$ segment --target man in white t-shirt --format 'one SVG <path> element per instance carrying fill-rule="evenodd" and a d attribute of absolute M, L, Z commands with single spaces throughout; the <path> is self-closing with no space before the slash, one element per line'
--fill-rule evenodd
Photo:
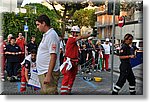
<path fill-rule="evenodd" d="M 109 37 L 108 39 L 107 37 L 105 41 L 103 45 L 102 43 L 102 45 L 104 49 L 104 54 L 103 61 L 102 70 L 107 71 L 109 71 L 108 66 L 109 68 L 109 56 L 111 52 L 111 45 L 109 41 Z M 104 66 L 105 63 L 105 68 Z"/>
<path fill-rule="evenodd" d="M 47 15 L 42 15 L 38 17 L 36 21 L 37 29 L 38 27 L 39 31 L 44 32 L 42 40 L 38 48 L 36 64 L 40 83 L 41 85 L 41 94 L 58 94 L 57 87 L 60 72 L 59 71 L 59 58 L 60 44 L 60 40 L 57 34 L 54 29 L 50 27 L 50 20 Z"/>

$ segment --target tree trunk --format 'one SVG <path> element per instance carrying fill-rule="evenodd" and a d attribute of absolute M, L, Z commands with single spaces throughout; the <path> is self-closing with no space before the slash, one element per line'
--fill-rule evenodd
<path fill-rule="evenodd" d="M 66 25 L 64 20 L 61 26 L 62 29 L 61 32 L 63 38 L 65 34 Z"/>

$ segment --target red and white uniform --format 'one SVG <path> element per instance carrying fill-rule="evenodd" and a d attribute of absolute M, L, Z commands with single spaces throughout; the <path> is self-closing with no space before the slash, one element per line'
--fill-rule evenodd
<path fill-rule="evenodd" d="M 0 42 L 0 53 L 1 67 L 1 78 L 4 79 L 4 75 L 5 65 L 5 61 L 6 59 L 4 54 L 4 50 L 6 46 L 6 44 L 3 40 L 3 42 Z"/>
<path fill-rule="evenodd" d="M 78 69 L 78 64 L 77 66 L 78 62 L 78 46 L 76 41 L 76 37 L 70 37 L 67 42 L 66 47 L 65 59 L 64 60 L 65 62 L 67 57 L 70 58 L 71 64 L 72 64 L 72 68 L 70 70 L 66 70 L 67 66 L 67 64 L 65 65 L 61 72 L 62 72 L 63 76 L 61 90 L 61 94 L 64 95 L 69 94 L 70 91 L 71 93 L 71 89 L 73 85 Z"/>
<path fill-rule="evenodd" d="M 34 73 L 31 71 L 36 70 L 36 62 L 32 62 L 31 58 L 31 54 L 27 56 L 26 57 L 22 63 L 21 62 L 22 67 L 21 74 L 21 85 L 20 92 L 22 92 L 26 91 L 26 86 L 27 82 L 25 76 L 25 68 L 29 69 L 30 71 L 30 75 L 31 73 L 30 78 L 32 77 L 32 73 Z"/>

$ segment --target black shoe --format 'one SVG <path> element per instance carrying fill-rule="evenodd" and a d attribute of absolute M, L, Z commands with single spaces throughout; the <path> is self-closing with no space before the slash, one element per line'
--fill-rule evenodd
<path fill-rule="evenodd" d="M 118 92 L 114 92 L 113 90 L 112 95 L 118 95 Z"/>
<path fill-rule="evenodd" d="M 16 82 L 16 79 L 13 77 L 11 77 L 10 80 L 10 82 Z"/>
<path fill-rule="evenodd" d="M 112 70 L 110 69 L 105 70 L 109 72 Z"/>
<path fill-rule="evenodd" d="M 136 92 L 130 92 L 130 95 L 136 95 Z"/>

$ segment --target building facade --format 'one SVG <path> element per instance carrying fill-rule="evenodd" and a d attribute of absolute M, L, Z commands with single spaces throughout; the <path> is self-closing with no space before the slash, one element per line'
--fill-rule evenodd
<path fill-rule="evenodd" d="M 143 39 L 142 28 L 143 30 L 142 26 L 143 28 L 142 22 L 143 16 L 142 11 L 136 10 L 135 10 L 133 14 L 133 18 L 129 20 L 126 19 L 126 17 L 128 14 L 128 12 L 122 11 L 120 11 L 120 15 L 115 15 L 115 43 L 119 43 L 121 38 L 122 41 L 123 40 L 123 36 L 127 33 L 129 33 L 133 35 L 135 39 Z M 107 3 L 106 1 L 105 5 L 102 5 L 98 7 L 95 11 L 95 13 L 97 16 L 97 22 L 95 24 L 97 28 L 98 32 L 98 38 L 104 40 L 102 39 L 109 38 L 111 39 L 112 35 L 112 31 L 113 19 L 113 15 L 108 15 L 107 12 L 107 8 L 108 8 L 106 4 Z M 118 17 L 120 16 L 124 16 L 125 18 L 125 24 L 121 29 L 118 25 Z"/>

